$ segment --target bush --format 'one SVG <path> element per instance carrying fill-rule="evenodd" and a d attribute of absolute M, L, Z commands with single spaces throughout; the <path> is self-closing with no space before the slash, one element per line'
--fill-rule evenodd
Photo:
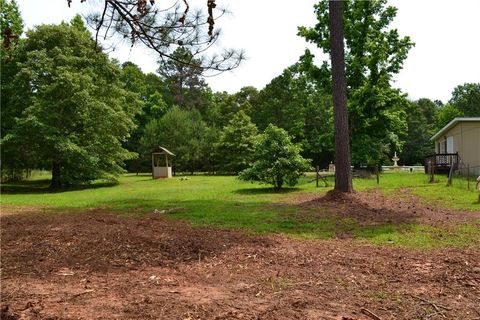
<path fill-rule="evenodd" d="M 303 158 L 300 154 L 301 148 L 292 143 L 291 139 L 286 131 L 271 124 L 266 129 L 261 137 L 256 149 L 255 156 L 256 160 L 251 167 L 242 171 L 239 176 L 240 180 L 253 181 L 258 181 L 264 183 L 273 185 L 276 190 L 280 189 L 285 183 L 290 186 L 296 185 L 299 177 L 303 175 L 306 171 L 310 169 L 310 161 Z"/>

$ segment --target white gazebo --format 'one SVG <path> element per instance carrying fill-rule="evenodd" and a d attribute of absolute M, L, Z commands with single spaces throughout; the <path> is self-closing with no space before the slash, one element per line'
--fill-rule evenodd
<path fill-rule="evenodd" d="M 169 162 L 169 156 L 174 156 L 174 154 L 165 148 L 160 146 L 152 150 L 151 154 L 152 154 L 152 179 L 161 178 L 172 178 L 172 164 L 171 159 Z"/>

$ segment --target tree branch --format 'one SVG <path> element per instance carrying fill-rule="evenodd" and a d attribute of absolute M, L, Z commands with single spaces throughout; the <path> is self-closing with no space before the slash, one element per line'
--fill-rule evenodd
<path fill-rule="evenodd" d="M 194 60 L 202 62 L 199 67 L 207 77 L 209 73 L 216 74 L 236 68 L 243 59 L 243 51 L 226 50 L 221 54 L 206 55 L 214 49 L 214 44 L 221 33 L 214 29 L 215 20 L 225 14 L 224 9 L 218 17 L 214 17 L 214 10 L 216 6 L 215 0 L 207 0 L 207 18 L 198 11 L 191 14 L 188 0 L 182 0 L 186 8 L 182 9 L 178 1 L 173 5 L 163 9 L 159 7 L 155 0 L 105 0 L 101 14 L 91 15 L 86 19 L 93 24 L 95 31 L 95 40 L 98 45 L 100 31 L 105 28 L 104 40 L 119 35 L 130 39 L 132 47 L 138 42 L 158 53 L 161 60 L 169 59 L 186 65 L 192 61 L 181 61 L 172 55 L 177 47 L 186 47 L 198 58 Z M 74 0 L 67 0 L 68 6 Z M 87 0 L 79 0 L 83 2 Z"/>

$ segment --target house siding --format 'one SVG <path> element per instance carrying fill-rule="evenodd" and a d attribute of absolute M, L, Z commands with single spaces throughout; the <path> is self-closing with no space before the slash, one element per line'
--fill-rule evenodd
<path fill-rule="evenodd" d="M 458 152 L 462 164 L 469 165 L 472 169 L 473 167 L 476 174 L 480 174 L 480 121 L 473 121 L 471 122 L 459 122 L 435 140 L 436 152 L 440 154 L 440 144 L 444 144 L 447 138 L 448 137 L 453 136 L 453 153 Z"/>

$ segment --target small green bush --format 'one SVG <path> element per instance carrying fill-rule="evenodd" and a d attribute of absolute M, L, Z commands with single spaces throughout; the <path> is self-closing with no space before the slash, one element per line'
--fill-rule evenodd
<path fill-rule="evenodd" d="M 310 162 L 300 155 L 300 147 L 292 143 L 292 142 L 286 131 L 271 124 L 266 129 L 261 137 L 255 153 L 255 161 L 251 167 L 244 170 L 240 173 L 239 178 L 246 181 L 258 181 L 264 183 L 273 185 L 276 190 L 281 189 L 285 182 L 289 186 L 296 185 L 300 176 L 310 169 Z"/>

